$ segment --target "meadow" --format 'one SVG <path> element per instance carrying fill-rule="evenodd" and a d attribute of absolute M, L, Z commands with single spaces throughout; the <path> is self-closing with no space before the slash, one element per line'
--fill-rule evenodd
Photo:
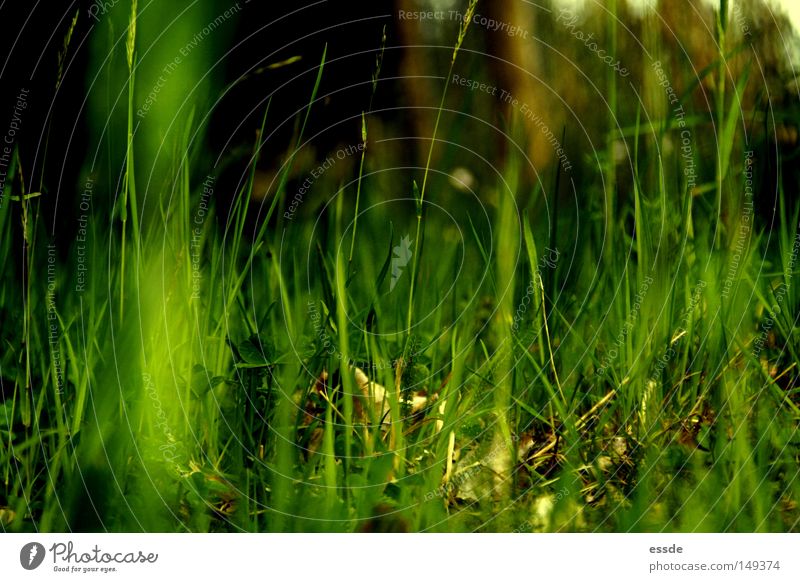
<path fill-rule="evenodd" d="M 208 148 L 216 97 L 236 88 L 216 78 L 218 63 L 202 61 L 203 43 L 233 46 L 229 25 L 245 7 L 182 13 L 170 38 L 158 36 L 171 8 L 148 8 L 134 0 L 65 15 L 50 87 L 68 82 L 85 109 L 66 123 L 87 136 L 73 180 L 58 182 L 66 154 L 46 144 L 56 130 L 21 90 L 0 121 L 0 129 L 37 134 L 4 151 L 0 220 L 0 524 L 6 532 L 118 531 L 135 532 L 796 532 L 800 527 L 799 289 L 800 205 L 791 132 L 800 121 L 796 89 L 778 103 L 763 67 L 765 46 L 788 55 L 790 42 L 747 33 L 770 14 L 757 2 L 745 13 L 723 1 L 706 12 L 716 18 L 707 40 L 716 52 L 708 65 L 688 62 L 655 31 L 656 16 L 640 16 L 642 53 L 632 49 L 622 0 L 602 2 L 603 20 L 579 18 L 551 6 L 551 24 L 575 55 L 593 103 L 562 122 L 491 77 L 485 38 L 513 30 L 480 19 L 484 2 L 459 3 L 460 16 L 435 23 L 448 44 L 433 49 L 433 96 L 412 147 L 391 131 L 391 116 L 372 104 L 388 77 L 381 61 L 395 42 L 376 33 L 357 132 L 327 151 L 304 155 L 326 100 L 325 84 L 332 60 L 325 49 L 301 65 L 314 81 L 287 115 L 267 94 L 253 115 L 261 127 L 237 145 L 245 161 L 232 182 L 222 173 L 227 157 Z M 531 150 L 546 147 L 551 161 L 543 167 L 532 160 Z M 269 58 L 261 65 L 269 74 L 294 64 Z M 278 146 L 270 127 L 292 128 Z M 86 71 L 69 68 L 84 50 Z"/>

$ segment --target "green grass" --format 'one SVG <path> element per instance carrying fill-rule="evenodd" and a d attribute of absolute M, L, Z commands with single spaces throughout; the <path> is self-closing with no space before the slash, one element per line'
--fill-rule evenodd
<path fill-rule="evenodd" d="M 47 319 L 47 232 L 38 200 L 19 190 L 24 160 L 16 159 L 6 202 L 0 211 L 0 268 L 10 273 L 22 223 L 23 271 L 0 281 L 2 408 L 0 412 L 0 523 L 5 531 L 357 531 L 797 531 L 800 523 L 798 465 L 798 293 L 794 285 L 799 206 L 782 190 L 775 227 L 756 225 L 744 244 L 730 293 L 724 293 L 739 225 L 717 220 L 724 186 L 740 190 L 745 148 L 733 122 L 739 107 L 720 90 L 715 113 L 727 123 L 691 122 L 696 134 L 717 131 L 722 155 L 696 153 L 716 173 L 714 187 L 699 195 L 685 188 L 677 152 L 658 154 L 656 148 L 669 133 L 669 116 L 623 119 L 612 87 L 612 132 L 626 126 L 636 171 L 630 190 L 618 185 L 607 209 L 600 183 L 585 185 L 587 223 L 580 233 L 562 219 L 555 239 L 542 212 L 542 191 L 525 192 L 523 160 L 510 154 L 486 193 L 497 205 L 457 204 L 430 162 L 441 141 L 465 142 L 468 135 L 449 135 L 444 91 L 426 166 L 387 207 L 368 147 L 349 185 L 323 178 L 315 185 L 332 203 L 319 220 L 281 218 L 291 197 L 287 167 L 257 231 L 248 230 L 246 219 L 259 210 L 251 198 L 256 164 L 226 217 L 214 205 L 197 228 L 205 178 L 200 115 L 188 112 L 171 135 L 168 174 L 145 213 L 135 178 L 140 161 L 133 133 L 136 34 L 129 29 L 123 193 L 116 205 L 94 209 L 85 250 L 91 270 L 85 291 L 75 291 L 77 241 L 56 241 L 61 254 L 53 283 L 57 319 Z M 362 393 L 350 362 L 357 362 L 385 392 L 385 408 L 378 411 Z M 394 249 L 410 234 L 412 254 L 392 289 Z M 421 414 L 411 415 L 407 400 L 423 391 L 430 401 Z M 304 128 L 318 98 L 316 88 L 298 126 Z M 458 69 L 463 28 L 453 55 L 451 71 Z M 620 184 L 609 162 L 605 180 Z M 59 389 L 57 366 L 64 367 L 63 391 Z M 192 298 L 199 272 L 200 298 Z M 452 209 L 455 223 L 438 210 Z"/>

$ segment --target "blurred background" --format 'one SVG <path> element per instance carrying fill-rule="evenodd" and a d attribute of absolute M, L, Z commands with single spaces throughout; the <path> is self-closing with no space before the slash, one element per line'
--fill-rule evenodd
<path fill-rule="evenodd" d="M 133 98 L 137 182 L 150 194 L 142 211 L 155 213 L 169 166 L 176 162 L 170 149 L 192 118 L 194 153 L 203 162 L 191 165 L 199 180 L 218 175 L 229 200 L 245 175 L 254 140 L 268 107 L 254 195 L 263 202 L 276 192 L 278 171 L 291 155 L 290 192 L 302 184 L 310 168 L 340 148 L 360 143 L 363 112 L 371 122 L 369 169 L 379 190 L 418 179 L 426 158 L 463 6 L 454 1 L 295 2 L 284 8 L 261 2 L 209 1 L 141 4 L 137 23 L 136 76 Z M 569 167 L 559 185 L 565 217 L 584 205 L 605 213 L 597 188 L 630 190 L 633 124 L 648 124 L 674 113 L 662 83 L 664 79 L 692 117 L 697 194 L 709 187 L 716 162 L 702 155 L 711 145 L 716 107 L 715 81 L 708 69 L 718 58 L 717 6 L 706 1 L 632 2 L 547 2 L 537 3 L 495 2 L 480 4 L 455 75 L 488 86 L 490 92 L 453 85 L 446 96 L 442 126 L 470 137 L 469 148 L 444 144 L 433 151 L 433 165 L 443 173 L 430 178 L 444 197 L 463 197 L 463 188 L 492 185 L 512 149 L 523 153 L 523 189 L 542 203 L 555 195 L 554 169 Z M 112 137 L 127 125 L 127 74 L 125 40 L 130 3 L 114 0 L 19 7 L 16 16 L 3 9 L 12 34 L 5 34 L 3 111 L 11 112 L 18 88 L 31 88 L 24 130 L 15 138 L 30 165 L 27 180 L 51 191 L 46 203 L 52 220 L 59 197 L 62 217 L 77 211 L 69 199 L 91 173 L 112 193 L 119 189 L 119 165 L 127 146 Z M 731 91 L 746 73 L 750 79 L 741 95 L 742 122 L 751 148 L 762 149 L 758 164 L 773 167 L 778 154 L 791 161 L 797 147 L 797 85 L 791 61 L 798 53 L 791 6 L 752 0 L 731 3 L 725 71 Z M 680 150 L 672 135 L 657 144 L 643 135 L 641 156 L 662 155 L 668 164 Z M 326 60 L 316 105 L 304 119 L 325 49 Z M 351 172 L 355 156 L 326 177 L 335 185 Z M 774 172 L 758 172 L 764 191 L 775 193 Z M 327 197 L 320 193 L 304 211 L 315 214 Z M 293 141 L 302 122 L 307 122 L 302 143 Z M 430 11 L 428 18 L 399 16 Z M 478 195 L 491 201 L 490 187 Z M 793 170 L 783 179 L 796 180 Z"/>

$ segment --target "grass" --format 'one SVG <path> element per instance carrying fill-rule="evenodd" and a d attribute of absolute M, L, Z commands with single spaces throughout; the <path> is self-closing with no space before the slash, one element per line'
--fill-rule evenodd
<path fill-rule="evenodd" d="M 497 204 L 460 204 L 447 193 L 432 161 L 435 148 L 469 137 L 447 134 L 447 93 L 443 91 L 421 184 L 409 178 L 397 200 L 386 202 L 368 147 L 351 182 L 341 185 L 324 176 L 315 186 L 331 203 L 313 220 L 283 220 L 290 198 L 290 160 L 267 207 L 257 208 L 251 197 L 263 130 L 254 144 L 249 176 L 237 190 L 228 216 L 214 203 L 201 215 L 204 190 L 203 121 L 188 113 L 173 134 L 167 184 L 143 210 L 135 179 L 139 165 L 134 116 L 137 5 L 127 28 L 122 195 L 116 205 L 94 200 L 87 241 L 59 240 L 58 268 L 48 271 L 48 234 L 40 197 L 28 198 L 18 155 L 0 213 L 0 267 L 9 275 L 0 282 L 2 410 L 0 414 L 0 521 L 5 531 L 798 531 L 798 460 L 798 295 L 795 284 L 799 205 L 781 189 L 775 225 L 754 224 L 739 251 L 740 197 L 738 219 L 719 221 L 725 187 L 739 191 L 747 146 L 736 132 L 737 103 L 720 90 L 715 103 L 718 124 L 691 120 L 694 133 L 715 132 L 721 143 L 714 154 L 694 153 L 717 172 L 705 195 L 691 192 L 680 172 L 679 153 L 659 149 L 671 131 L 669 116 L 624 119 L 612 75 L 611 131 L 627 135 L 635 172 L 628 192 L 609 161 L 605 177 L 615 188 L 607 208 L 601 184 L 585 184 L 588 224 L 578 233 L 566 219 L 542 219 L 542 191 L 524 192 L 524 161 L 510 153 L 489 189 Z M 294 142 L 299 150 L 306 122 L 324 96 L 318 95 L 325 54 Z M 392 285 L 401 237 L 412 234 L 411 256 Z M 86 289 L 77 292 L 75 258 L 80 249 L 90 267 Z M 741 93 L 743 86 L 731 83 L 721 58 L 716 85 Z M 467 26 L 461 28 L 450 70 L 457 70 Z M 97 169 L 86 176 L 99 186 L 107 176 Z M 25 259 L 19 270 L 12 256 L 21 243 Z M 422 410 L 411 410 L 413 396 L 428 399 Z M 370 378 L 364 385 L 353 370 L 355 362 Z M 248 220 L 259 211 L 264 218 L 254 230 Z M 613 160 L 614 139 L 608 139 L 606 159 Z M 369 143 L 365 112 L 363 142 Z"/>

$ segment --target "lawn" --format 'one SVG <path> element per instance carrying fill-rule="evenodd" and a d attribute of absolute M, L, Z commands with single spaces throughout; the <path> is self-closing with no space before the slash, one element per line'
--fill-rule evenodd
<path fill-rule="evenodd" d="M 656 17 L 633 17 L 622 0 L 602 3 L 605 20 L 575 19 L 551 5 L 547 55 L 570 49 L 591 101 L 564 120 L 503 87 L 486 52 L 491 34 L 512 34 L 482 18 L 483 2 L 458 3 L 463 17 L 433 24 L 448 44 L 431 48 L 431 100 L 416 121 L 425 131 L 408 142 L 398 120 L 412 111 L 389 111 L 385 92 L 397 41 L 377 22 L 355 128 L 327 151 L 309 150 L 322 116 L 330 116 L 330 75 L 339 74 L 335 54 L 324 47 L 300 61 L 310 91 L 290 94 L 293 110 L 267 92 L 240 119 L 255 130 L 237 133 L 228 116 L 234 142 L 216 150 L 215 108 L 238 89 L 199 48 L 223 53 L 236 43 L 231 23 L 250 14 L 217 1 L 195 10 L 122 1 L 94 14 L 65 12 L 45 80 L 12 87 L 0 124 L 14 145 L 1 151 L 0 256 L 0 518 L 1 531 L 246 532 L 796 532 L 800 527 L 799 257 L 800 233 L 796 144 L 785 145 L 800 120 L 797 91 L 778 103 L 766 67 L 765 46 L 790 61 L 788 41 L 745 35 L 743 21 L 755 29 L 765 6 L 706 8 L 717 24 L 706 32 L 711 63 L 694 63 L 660 33 Z M 298 64 L 264 51 L 261 75 L 277 74 Z M 64 118 L 49 114 L 37 92 L 55 91 Z M 545 148 L 552 159 L 544 165 L 530 155 Z"/>

